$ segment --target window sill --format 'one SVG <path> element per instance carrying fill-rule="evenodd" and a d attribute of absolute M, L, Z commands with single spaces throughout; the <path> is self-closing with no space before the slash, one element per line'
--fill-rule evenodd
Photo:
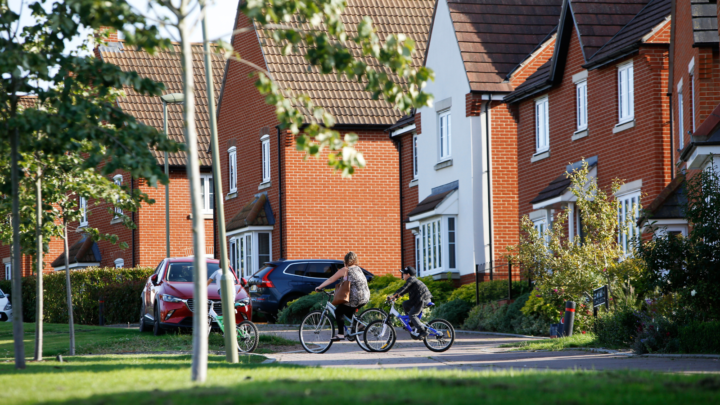
<path fill-rule="evenodd" d="M 88 228 L 88 223 L 83 223 L 85 224 L 81 224 L 77 227 L 76 232 L 79 233 L 84 232 L 84 230 L 87 226 Z"/>
<path fill-rule="evenodd" d="M 120 217 L 114 217 L 110 222 L 110 224 L 118 224 L 123 222 L 122 218 Z"/>
<path fill-rule="evenodd" d="M 237 192 L 231 192 L 226 195 L 225 200 L 227 200 L 232 199 L 237 197 Z"/>
<path fill-rule="evenodd" d="M 440 170 L 444 168 L 449 167 L 453 165 L 453 160 L 451 159 L 447 159 L 447 160 L 437 163 L 434 167 L 435 171 Z"/>
<path fill-rule="evenodd" d="M 533 163 L 550 157 L 550 151 L 548 150 L 546 151 L 534 154 L 531 158 L 531 163 Z"/>
<path fill-rule="evenodd" d="M 267 181 L 267 182 L 262 183 L 258 186 L 258 190 L 262 190 L 265 189 L 270 188 L 272 184 L 271 181 Z"/>
<path fill-rule="evenodd" d="M 572 141 L 578 140 L 584 138 L 588 136 L 588 130 L 586 129 L 582 130 L 581 130 L 574 132 L 571 138 Z"/>
<path fill-rule="evenodd" d="M 617 124 L 613 129 L 613 133 L 618 133 L 635 127 L 635 121 L 634 119 L 627 122 Z"/>
<path fill-rule="evenodd" d="M 202 215 L 203 219 L 208 220 L 212 220 L 214 216 L 212 212 L 210 213 L 203 213 Z M 187 219 L 190 220 L 193 218 L 192 212 L 191 214 L 188 214 Z"/>
<path fill-rule="evenodd" d="M 456 269 L 446 269 L 442 268 L 440 269 L 428 270 L 422 271 L 421 277 L 425 277 L 432 276 L 434 280 L 448 280 L 448 273 L 450 273 L 450 279 L 459 279 L 460 277 L 459 271 Z"/>
<path fill-rule="evenodd" d="M 409 188 L 415 187 L 417 186 L 419 182 L 417 178 L 412 180 L 411 180 L 408 185 Z"/>

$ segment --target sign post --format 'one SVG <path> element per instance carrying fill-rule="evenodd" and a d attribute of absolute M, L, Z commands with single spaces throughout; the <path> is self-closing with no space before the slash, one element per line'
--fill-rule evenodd
<path fill-rule="evenodd" d="M 592 295 L 594 312 L 594 316 L 597 317 L 597 308 L 605 304 L 606 310 L 609 309 L 608 288 L 609 286 L 605 285 L 601 287 L 594 290 Z"/>

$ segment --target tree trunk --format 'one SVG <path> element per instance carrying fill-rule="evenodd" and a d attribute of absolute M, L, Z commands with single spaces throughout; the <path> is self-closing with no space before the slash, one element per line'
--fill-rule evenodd
<path fill-rule="evenodd" d="M 201 212 L 202 207 L 200 191 L 200 179 L 198 149 L 195 122 L 195 108 L 193 74 L 193 58 L 190 37 L 192 24 L 188 15 L 188 0 L 183 0 L 180 7 L 180 20 L 178 26 L 181 39 L 184 103 L 184 129 L 187 147 L 187 171 L 190 177 L 192 210 L 192 224 L 194 255 L 194 290 L 195 310 L 193 316 L 193 351 L 191 377 L 192 381 L 205 382 L 207 373 L 207 354 L 208 349 L 207 332 L 208 307 L 207 302 L 207 270 L 205 252 L 205 241 L 204 218 Z"/>
<path fill-rule="evenodd" d="M 12 294 L 13 320 L 13 331 L 14 345 L 15 365 L 16 369 L 25 369 L 24 337 L 23 328 L 22 297 L 21 293 L 22 287 L 21 254 L 20 246 L 19 213 L 19 178 L 18 174 L 19 144 L 19 131 L 17 128 L 12 131 L 11 144 L 11 157 L 12 207 L 12 225 L 13 229 L 12 250 Z"/>
<path fill-rule="evenodd" d="M 67 224 L 67 220 L 63 219 L 64 243 L 65 270 L 66 276 L 66 289 L 68 310 L 69 322 L 69 333 L 70 341 L 69 354 L 74 357 L 75 354 L 75 344 L 74 323 L 72 299 L 70 274 L 69 263 L 69 250 L 68 243 Z"/>
<path fill-rule="evenodd" d="M 37 174 L 36 185 L 36 254 L 37 276 L 36 319 L 35 342 L 35 346 L 34 361 L 42 361 L 43 335 L 43 253 L 42 228 L 42 194 L 41 190 L 42 182 L 41 178 L 42 172 L 39 170 Z"/>

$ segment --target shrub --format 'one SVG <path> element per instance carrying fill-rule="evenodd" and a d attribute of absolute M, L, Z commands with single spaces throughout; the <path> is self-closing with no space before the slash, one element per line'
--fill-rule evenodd
<path fill-rule="evenodd" d="M 323 308 L 325 301 L 323 294 L 313 292 L 310 294 L 289 302 L 285 308 L 278 313 L 277 322 L 281 324 L 299 324 L 307 314 L 314 310 L 320 310 Z"/>
<path fill-rule="evenodd" d="M 630 347 L 634 342 L 637 335 L 641 330 L 641 323 L 636 311 L 630 308 L 622 308 L 622 307 L 611 313 L 600 313 L 594 327 L 599 343 L 605 346 L 612 347 Z"/>
<path fill-rule="evenodd" d="M 539 315 L 535 314 L 526 315 L 521 311 L 530 297 L 530 294 L 524 294 L 517 299 L 514 303 L 507 305 L 503 305 L 493 302 L 479 305 L 473 308 L 470 312 L 467 319 L 463 325 L 463 329 L 495 332 L 512 333 L 532 335 L 544 335 L 548 333 L 550 322 Z"/>
<path fill-rule="evenodd" d="M 371 291 L 371 296 L 370 301 L 367 305 L 368 308 L 372 307 L 379 308 L 383 306 L 387 296 L 392 294 L 397 290 L 404 285 L 405 281 L 390 275 L 386 275 L 381 277 L 377 277 L 372 280 L 369 286 Z M 432 301 L 437 305 L 447 302 L 454 288 L 451 282 L 443 280 L 434 280 L 431 276 L 419 278 L 429 289 L 433 297 Z M 408 295 L 406 295 L 397 301 L 397 305 L 406 300 Z"/>
<path fill-rule="evenodd" d="M 494 302 L 489 302 L 491 303 L 482 304 L 473 308 L 470 312 L 466 321 L 463 326 L 463 329 L 486 331 L 499 331 L 500 325 L 507 309 L 506 305 L 500 305 Z"/>
<path fill-rule="evenodd" d="M 91 268 L 70 271 L 71 280 L 74 320 L 76 324 L 95 325 L 99 324 L 99 301 L 102 296 L 104 303 L 104 315 L 106 324 L 114 324 L 138 321 L 142 303 L 140 297 L 146 281 L 156 269 L 148 267 L 139 267 L 135 268 Z M 65 271 L 58 271 L 44 275 L 44 321 L 50 323 L 68 323 L 66 295 Z M 22 278 L 23 322 L 35 322 L 36 294 L 36 276 Z M 0 286 L 5 293 L 12 294 L 10 281 L 3 281 Z"/>
<path fill-rule="evenodd" d="M 469 311 L 472 309 L 472 305 L 461 299 L 456 299 L 440 305 L 431 313 L 431 318 L 441 318 L 447 320 L 455 326 L 460 327 L 468 316 Z"/>
<path fill-rule="evenodd" d="M 677 352 L 681 349 L 678 337 L 679 331 L 676 323 L 672 319 L 661 316 L 653 316 L 643 313 L 639 313 L 638 318 L 639 322 L 638 331 L 632 346 L 633 350 L 636 354 L 655 353 L 664 353 Z"/>
<path fill-rule="evenodd" d="M 696 321 L 679 328 L 679 348 L 682 352 L 689 353 L 711 353 L 716 354 L 720 353 L 720 321 L 702 322 Z"/>
<path fill-rule="evenodd" d="M 492 281 L 486 281 L 478 284 L 478 295 L 480 304 L 507 298 L 508 294 L 508 287 L 507 280 L 496 280 Z M 463 285 L 452 292 L 447 301 L 462 300 L 472 305 L 476 304 L 476 288 L 475 283 L 472 283 Z M 526 282 L 513 282 L 513 297 L 517 297 L 528 292 L 530 288 Z"/>

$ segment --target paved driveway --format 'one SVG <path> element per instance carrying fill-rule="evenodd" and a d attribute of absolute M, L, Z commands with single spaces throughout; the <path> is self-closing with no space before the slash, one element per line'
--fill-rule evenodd
<path fill-rule="evenodd" d="M 597 370 L 618 369 L 639 369 L 659 371 L 686 372 L 707 372 L 720 373 L 720 361 L 716 359 L 640 357 L 621 354 L 604 354 L 579 351 L 543 352 L 518 352 L 500 348 L 501 344 L 520 341 L 525 339 L 505 336 L 470 334 L 458 332 L 454 346 L 445 353 L 435 353 L 428 350 L 422 342 L 411 340 L 407 332 L 399 330 L 397 343 L 389 353 L 368 353 L 361 350 L 355 342 L 339 342 L 334 344 L 329 351 L 323 354 L 310 354 L 304 351 L 273 354 L 279 362 L 311 366 L 369 368 L 424 368 L 478 370 L 509 368 L 520 369 L 593 369 Z M 297 330 L 269 325 L 263 326 L 260 333 L 272 333 L 294 340 L 298 340 Z"/>

